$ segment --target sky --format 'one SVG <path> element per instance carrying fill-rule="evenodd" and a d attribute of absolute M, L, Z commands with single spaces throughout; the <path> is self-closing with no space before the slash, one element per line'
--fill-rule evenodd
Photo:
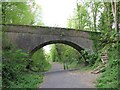
<path fill-rule="evenodd" d="M 43 22 L 45 25 L 45 26 L 56 27 L 62 27 L 67 28 L 68 19 L 72 18 L 72 17 L 74 13 L 74 9 L 75 11 L 77 1 L 80 3 L 82 3 L 82 1 L 86 1 L 87 2 L 91 0 L 35 0 L 36 3 L 41 6 L 42 9 L 41 14 Z M 50 48 L 48 44 L 47 46 L 43 47 L 46 48 L 45 51 L 48 52 L 50 51 Z M 96 0 L 94 1 L 98 1 L 100 0 Z M 105 0 L 108 1 L 110 0 Z"/>
<path fill-rule="evenodd" d="M 41 13 L 42 11 L 42 19 L 45 25 L 46 26 L 50 26 L 55 27 L 53 26 L 60 27 L 67 27 L 67 20 L 74 15 L 73 14 L 73 13 L 76 6 L 76 0 L 35 0 L 37 4 L 41 6 L 42 10 Z"/>
<path fill-rule="evenodd" d="M 37 4 L 41 6 L 42 10 L 41 13 L 42 11 L 42 19 L 45 25 L 45 26 L 58 27 L 67 27 L 67 23 L 69 18 L 73 16 L 73 13 L 76 6 L 76 0 L 35 0 Z M 49 45 L 43 47 L 46 53 L 50 53 L 51 46 Z"/>

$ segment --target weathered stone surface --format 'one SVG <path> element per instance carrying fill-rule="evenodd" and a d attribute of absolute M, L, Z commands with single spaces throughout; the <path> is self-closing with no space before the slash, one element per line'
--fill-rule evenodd
<path fill-rule="evenodd" d="M 33 53 L 40 48 L 41 48 L 46 45 L 50 44 L 59 43 L 67 44 L 67 45 L 71 46 L 79 51 L 82 49 L 86 49 L 90 52 L 93 52 L 93 47 L 92 49 L 93 44 L 93 40 L 91 38 L 89 34 L 92 32 L 84 31 L 81 30 L 79 31 L 73 29 L 61 28 L 50 27 L 34 26 L 18 25 L 7 25 L 5 26 L 6 28 L 5 33 L 13 44 L 17 47 L 22 49 L 30 53 Z"/>

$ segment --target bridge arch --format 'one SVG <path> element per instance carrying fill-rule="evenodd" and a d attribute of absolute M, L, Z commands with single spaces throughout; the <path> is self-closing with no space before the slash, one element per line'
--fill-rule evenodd
<path fill-rule="evenodd" d="M 73 47 L 75 49 L 81 54 L 81 50 L 85 50 L 83 48 L 76 44 L 70 41 L 62 40 L 51 40 L 53 41 L 48 41 L 41 44 L 37 46 L 30 51 L 30 55 L 32 55 L 39 49 L 47 45 L 52 44 L 63 44 Z"/>
<path fill-rule="evenodd" d="M 9 38 L 10 42 L 18 48 L 22 49 L 26 52 L 30 53 L 31 56 L 36 50 L 37 50 L 41 48 L 46 45 L 58 43 L 60 43 L 68 45 L 74 48 L 79 52 L 81 53 L 80 51 L 84 49 L 85 49 L 89 52 L 87 53 L 92 53 L 94 52 L 93 47 L 93 40 L 95 39 L 91 38 L 91 34 L 96 34 L 96 33 L 88 31 L 77 30 L 68 28 L 49 27 L 37 26 L 20 25 L 6 25 L 4 26 L 5 28 L 5 35 Z"/>
<path fill-rule="evenodd" d="M 85 50 L 83 48 L 73 42 L 64 40 L 51 40 L 53 41 L 48 41 L 41 44 L 35 47 L 29 52 L 30 56 L 31 57 L 35 52 L 41 48 L 42 48 L 47 45 L 54 44 L 64 44 L 70 46 L 79 52 L 84 60 L 85 64 L 89 63 L 87 62 L 85 57 L 81 52 L 81 50 Z"/>

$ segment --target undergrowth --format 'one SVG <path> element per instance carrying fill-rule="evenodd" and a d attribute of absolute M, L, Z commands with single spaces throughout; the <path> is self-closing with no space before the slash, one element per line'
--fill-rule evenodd
<path fill-rule="evenodd" d="M 43 82 L 43 75 L 39 75 L 35 73 L 30 73 L 26 68 L 26 67 L 28 63 L 28 54 L 27 54 L 20 50 L 6 50 L 8 51 L 3 51 L 3 58 L 2 73 L 2 88 L 5 89 L 10 88 L 8 89 L 17 88 L 37 88 L 39 84 Z"/>
<path fill-rule="evenodd" d="M 13 82 L 10 82 L 11 86 L 10 84 L 10 88 L 25 88 L 23 89 L 28 88 L 34 88 L 34 89 L 38 87 L 39 87 L 40 83 L 44 82 L 43 81 L 43 75 L 29 74 L 24 74 L 24 76 L 22 76 L 17 80 Z"/>
<path fill-rule="evenodd" d="M 116 48 L 117 47 L 113 47 L 109 46 L 111 47 L 108 49 L 108 57 L 109 57 L 107 65 L 104 72 L 103 72 L 101 77 L 97 79 L 97 84 L 95 85 L 99 88 L 115 88 L 113 89 L 117 88 L 115 89 L 117 90 L 118 84 L 118 61 L 117 56 L 118 58 L 117 54 L 118 56 L 118 52 Z"/>

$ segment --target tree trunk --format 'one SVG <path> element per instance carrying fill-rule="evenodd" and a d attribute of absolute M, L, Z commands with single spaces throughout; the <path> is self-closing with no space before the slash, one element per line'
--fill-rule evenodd
<path fill-rule="evenodd" d="M 118 20 L 117 17 L 118 19 L 117 8 L 117 3 L 119 2 L 114 2 L 117 0 L 111 0 L 112 9 L 112 13 L 114 18 L 114 21 L 115 31 L 118 32 Z"/>

